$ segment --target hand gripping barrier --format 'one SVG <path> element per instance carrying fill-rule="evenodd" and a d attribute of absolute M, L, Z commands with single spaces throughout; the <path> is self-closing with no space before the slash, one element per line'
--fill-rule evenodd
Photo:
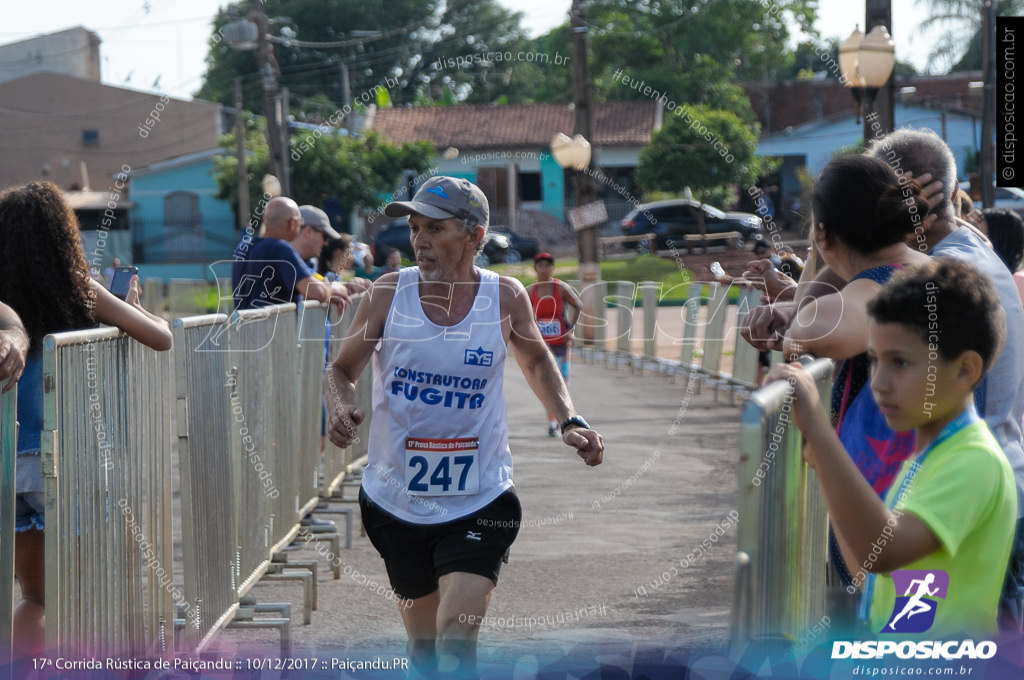
<path fill-rule="evenodd" d="M 739 479 L 739 514 L 736 581 L 731 627 L 731 641 L 738 649 L 749 643 L 797 643 L 826 613 L 827 518 L 824 498 L 814 471 L 802 459 L 801 435 L 792 420 L 791 387 L 786 381 L 770 383 L 753 393 L 746 403 L 741 416 Z M 817 382 L 823 403 L 827 398 L 832 370 L 831 359 L 816 359 L 806 367 Z"/>
<path fill-rule="evenodd" d="M 153 351 L 112 327 L 48 335 L 44 340 L 42 463 L 45 492 L 46 639 L 48 652 L 54 656 L 76 655 L 154 657 L 168 652 L 173 623 L 173 600 L 181 598 L 172 580 L 171 487 L 171 353 Z"/>
<path fill-rule="evenodd" d="M 3 557 L 0 561 L 0 678 L 8 677 L 4 667 L 11 659 L 14 567 L 15 492 L 15 465 L 17 430 L 16 416 L 17 386 L 6 393 L 0 393 L 0 553 Z"/>

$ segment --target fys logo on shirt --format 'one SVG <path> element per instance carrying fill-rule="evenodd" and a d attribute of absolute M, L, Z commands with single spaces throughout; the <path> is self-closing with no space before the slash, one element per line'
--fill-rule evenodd
<path fill-rule="evenodd" d="M 481 346 L 475 349 L 465 349 L 464 364 L 469 365 L 488 367 L 493 365 L 493 352 L 483 350 Z"/>
<path fill-rule="evenodd" d="M 937 599 L 946 599 L 949 583 L 949 575 L 943 570 L 899 570 L 891 573 L 897 595 L 892 614 L 880 633 L 923 633 L 933 626 L 939 603 Z"/>

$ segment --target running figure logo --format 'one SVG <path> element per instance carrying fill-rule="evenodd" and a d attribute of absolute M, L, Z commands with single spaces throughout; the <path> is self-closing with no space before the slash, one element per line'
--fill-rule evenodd
<path fill-rule="evenodd" d="M 937 599 L 946 599 L 949 583 L 949 575 L 943 570 L 900 570 L 891 573 L 897 593 L 903 592 L 903 596 L 897 596 L 892 614 L 889 621 L 880 632 L 887 633 L 923 633 L 933 625 L 938 604 Z"/>

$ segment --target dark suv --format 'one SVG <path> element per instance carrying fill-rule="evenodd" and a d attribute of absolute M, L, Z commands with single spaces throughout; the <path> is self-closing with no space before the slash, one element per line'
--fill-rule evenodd
<path fill-rule="evenodd" d="M 389 222 L 377 235 L 372 245 L 375 265 L 380 266 L 386 262 L 387 254 L 390 249 L 394 248 L 400 251 L 406 259 L 415 261 L 415 254 L 411 243 L 409 226 L 406 217 Z M 508 260 L 511 249 L 509 238 L 501 234 L 488 232 L 484 246 L 483 253 L 477 257 L 476 264 L 485 267 L 493 263 L 502 263 Z"/>
<path fill-rule="evenodd" d="M 703 208 L 708 243 L 727 241 L 729 237 L 723 235 L 729 232 L 739 233 L 736 246 L 742 248 L 746 242 L 761 238 L 762 220 L 752 213 L 736 212 L 726 213 L 708 204 L 700 205 L 696 200 L 678 199 L 641 204 L 622 219 L 620 225 L 624 236 L 633 236 L 651 232 L 656 234 L 654 249 L 682 248 L 687 244 L 684 236 L 700 234 L 697 210 Z M 642 241 L 624 242 L 625 247 L 652 251 L 652 245 Z"/>

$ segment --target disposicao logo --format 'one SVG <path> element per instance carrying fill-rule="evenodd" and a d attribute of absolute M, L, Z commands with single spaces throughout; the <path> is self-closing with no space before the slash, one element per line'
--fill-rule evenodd
<path fill-rule="evenodd" d="M 897 595 L 892 614 L 879 634 L 915 634 L 924 632 L 933 627 L 939 599 L 944 600 L 948 595 L 949 575 L 943 570 L 898 570 L 891 573 L 896 592 L 904 595 Z M 997 645 L 994 641 L 952 640 L 907 640 L 899 641 L 891 640 L 833 641 L 831 659 L 881 659 L 890 654 L 902 659 L 990 659 L 997 653 Z"/>
<path fill-rule="evenodd" d="M 898 570 L 891 573 L 896 592 L 904 595 L 896 597 L 894 608 L 889 620 L 880 633 L 912 634 L 925 632 L 933 626 L 939 602 L 935 599 L 945 599 L 948 591 L 950 576 L 943 570 Z"/>

